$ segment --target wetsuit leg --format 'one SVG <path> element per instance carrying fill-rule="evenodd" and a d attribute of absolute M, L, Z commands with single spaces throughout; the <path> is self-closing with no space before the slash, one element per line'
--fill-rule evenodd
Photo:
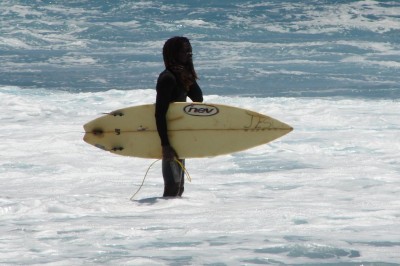
<path fill-rule="evenodd" d="M 184 191 L 184 183 L 185 179 L 184 174 L 185 174 L 184 169 L 183 170 L 181 166 L 180 169 L 180 177 L 181 175 L 180 184 L 180 188 L 178 193 L 178 197 L 179 196 L 181 197 Z M 185 166 L 185 160 L 181 159 L 183 160 L 179 160 L 184 168 Z"/>
<path fill-rule="evenodd" d="M 175 161 L 171 161 L 163 160 L 162 163 L 162 171 L 164 182 L 164 192 L 163 196 L 166 197 L 173 197 L 180 196 L 183 194 L 184 188 L 184 172 L 181 166 Z M 183 166 L 184 164 L 184 160 L 180 160 Z"/>

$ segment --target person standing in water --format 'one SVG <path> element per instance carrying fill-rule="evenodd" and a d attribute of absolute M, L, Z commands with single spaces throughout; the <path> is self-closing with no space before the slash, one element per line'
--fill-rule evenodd
<path fill-rule="evenodd" d="M 177 36 L 171 38 L 166 41 L 163 47 L 163 58 L 165 69 L 158 77 L 156 88 L 157 93 L 156 98 L 155 116 L 158 133 L 159 134 L 162 148 L 162 173 L 164 181 L 164 190 L 163 197 L 181 197 L 184 191 L 184 172 L 182 168 L 176 160 L 179 160 L 183 167 L 185 161 L 181 160 L 169 141 L 167 131 L 168 127 L 166 117 L 170 102 L 186 102 L 188 96 L 194 102 L 203 102 L 203 96 L 202 91 L 196 81 L 198 78 L 193 65 L 192 56 L 192 47 L 188 38 Z"/>

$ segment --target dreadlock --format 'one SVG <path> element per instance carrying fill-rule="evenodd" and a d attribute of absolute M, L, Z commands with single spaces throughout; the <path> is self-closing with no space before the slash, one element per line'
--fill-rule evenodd
<path fill-rule="evenodd" d="M 179 81 L 184 87 L 188 91 L 190 87 L 198 78 L 193 65 L 193 61 L 191 60 L 184 66 L 179 63 L 177 59 L 179 54 L 180 50 L 184 48 L 184 44 L 191 46 L 189 39 L 185 37 L 178 36 L 168 39 L 165 43 L 163 49 L 163 58 L 166 69 L 171 71 L 178 77 Z"/>

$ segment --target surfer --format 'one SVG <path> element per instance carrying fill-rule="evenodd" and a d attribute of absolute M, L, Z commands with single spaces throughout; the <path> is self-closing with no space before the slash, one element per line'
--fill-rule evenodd
<path fill-rule="evenodd" d="M 189 40 L 185 37 L 176 36 L 169 39 L 165 42 L 163 49 L 163 58 L 165 69 L 158 77 L 156 88 L 157 93 L 156 100 L 155 116 L 158 133 L 160 137 L 163 155 L 162 162 L 162 173 L 164 181 L 164 197 L 173 197 L 182 196 L 184 189 L 184 172 L 181 166 L 176 160 L 178 160 L 184 166 L 184 160 L 179 159 L 179 156 L 169 142 L 167 131 L 167 123 L 166 116 L 170 103 L 175 102 L 186 102 L 188 96 L 194 102 L 203 102 L 203 97 L 202 92 L 196 81 L 198 78 L 193 65 L 192 56 L 192 47 Z"/>

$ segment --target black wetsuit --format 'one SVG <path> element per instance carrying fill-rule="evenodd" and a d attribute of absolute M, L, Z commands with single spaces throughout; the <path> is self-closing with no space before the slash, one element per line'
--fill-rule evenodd
<path fill-rule="evenodd" d="M 157 92 L 155 113 L 156 123 L 162 146 L 168 146 L 170 145 L 167 132 L 167 126 L 166 115 L 170 103 L 175 102 L 186 102 L 188 96 L 193 102 L 203 102 L 203 97 L 202 92 L 199 86 L 195 81 L 187 92 L 183 86 L 178 80 L 172 71 L 164 70 L 159 76 L 156 87 Z M 181 196 L 184 190 L 184 172 L 177 162 L 172 162 L 163 160 L 162 165 L 162 170 L 164 181 L 164 197 L 169 196 Z M 180 160 L 183 165 L 184 165 L 184 160 Z"/>

